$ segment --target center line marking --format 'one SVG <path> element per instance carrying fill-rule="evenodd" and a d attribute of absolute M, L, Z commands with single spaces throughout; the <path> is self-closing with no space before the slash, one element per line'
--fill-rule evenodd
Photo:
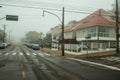
<path fill-rule="evenodd" d="M 26 74 L 25 71 L 22 71 L 22 78 L 26 78 Z"/>

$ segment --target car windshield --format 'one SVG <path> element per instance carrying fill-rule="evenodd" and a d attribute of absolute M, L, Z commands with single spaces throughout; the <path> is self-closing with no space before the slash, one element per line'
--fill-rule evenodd
<path fill-rule="evenodd" d="M 33 44 L 33 46 L 40 46 L 37 44 Z"/>

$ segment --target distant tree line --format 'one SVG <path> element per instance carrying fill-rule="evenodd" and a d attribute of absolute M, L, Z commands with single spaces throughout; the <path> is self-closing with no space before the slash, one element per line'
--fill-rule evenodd
<path fill-rule="evenodd" d="M 46 34 L 46 37 L 45 34 L 43 32 L 39 32 L 39 33 L 35 31 L 30 31 L 25 34 L 25 38 L 21 39 L 22 42 L 32 43 L 41 44 L 43 46 L 51 47 L 52 40 L 51 35 L 52 34 Z"/>

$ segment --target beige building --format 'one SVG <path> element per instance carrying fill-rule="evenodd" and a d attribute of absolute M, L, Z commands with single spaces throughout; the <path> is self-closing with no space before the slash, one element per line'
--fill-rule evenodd
<path fill-rule="evenodd" d="M 51 49 L 54 50 L 58 50 L 59 46 L 60 48 L 60 43 L 59 43 L 61 35 L 61 25 L 57 25 L 59 26 L 56 26 L 52 28 L 51 29 L 52 41 L 52 45 Z"/>
<path fill-rule="evenodd" d="M 65 48 L 64 48 L 66 53 L 78 53 L 83 52 L 87 50 L 92 51 L 102 51 L 111 50 L 115 49 L 116 43 L 115 25 L 115 22 L 113 18 L 113 13 L 110 11 L 106 11 L 102 9 L 100 9 L 98 10 L 93 13 L 89 15 L 83 19 L 65 27 L 64 37 L 65 41 Z M 60 27 L 59 30 L 59 34 L 55 35 L 55 34 L 53 35 L 54 37 L 58 35 L 58 37 L 60 37 L 61 29 Z M 54 43 L 54 39 L 53 37 L 53 41 Z M 58 47 L 57 43 L 56 46 Z M 57 30 L 56 32 L 58 32 Z"/>
<path fill-rule="evenodd" d="M 102 9 L 98 10 L 81 20 L 73 27 L 71 29 L 71 25 L 69 28 L 65 29 L 65 34 L 64 32 L 65 38 L 66 39 L 74 39 L 75 37 L 76 41 L 73 41 L 75 42 L 65 44 L 65 50 L 68 52 L 78 52 L 85 51 L 87 49 L 91 51 L 104 51 L 106 50 L 115 48 L 115 42 L 116 38 L 115 29 L 115 22 L 110 18 L 112 17 L 108 15 L 112 15 L 111 12 L 106 11 Z"/>

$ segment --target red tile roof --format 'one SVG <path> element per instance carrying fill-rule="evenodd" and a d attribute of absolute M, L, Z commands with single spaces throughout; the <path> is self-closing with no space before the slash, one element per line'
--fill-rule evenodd
<path fill-rule="evenodd" d="M 67 31 L 76 30 L 89 27 L 91 26 L 98 25 L 111 26 L 115 27 L 113 26 L 115 26 L 115 22 L 110 21 L 103 16 L 108 15 L 109 15 L 109 12 L 106 11 L 102 9 L 101 9 L 99 10 L 98 10 L 88 16 L 81 20 L 75 25 L 77 26 L 74 26 L 71 30 L 71 27 L 67 28 L 67 30 L 65 29 Z"/>

